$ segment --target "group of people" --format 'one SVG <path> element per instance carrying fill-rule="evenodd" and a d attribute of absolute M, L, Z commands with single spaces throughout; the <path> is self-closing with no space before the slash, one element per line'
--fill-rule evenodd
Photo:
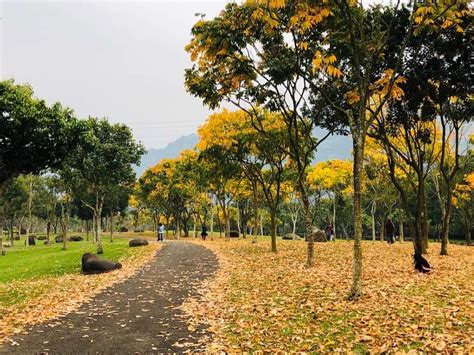
<path fill-rule="evenodd" d="M 157 241 L 159 242 L 164 240 L 165 226 L 161 223 L 159 223 L 157 230 Z M 207 235 L 208 235 L 207 231 L 207 227 L 204 223 L 202 226 L 201 232 L 201 236 L 203 240 L 206 240 Z"/>

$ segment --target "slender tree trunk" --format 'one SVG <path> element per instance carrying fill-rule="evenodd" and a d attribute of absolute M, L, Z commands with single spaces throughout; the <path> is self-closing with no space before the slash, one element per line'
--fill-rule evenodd
<path fill-rule="evenodd" d="M 469 218 L 466 218 L 465 221 L 465 232 L 466 242 L 468 246 L 471 245 L 471 222 Z"/>
<path fill-rule="evenodd" d="M 385 217 L 383 217 L 381 218 L 380 235 L 380 241 L 383 242 L 385 237 L 384 233 L 385 231 L 384 232 L 385 228 L 385 226 L 386 220 L 385 222 Z"/>
<path fill-rule="evenodd" d="M 349 294 L 349 299 L 356 299 L 360 297 L 362 292 L 361 284 L 362 274 L 362 202 L 363 196 L 362 185 L 363 165 L 365 136 L 362 132 L 356 131 L 353 138 L 354 162 L 353 170 L 354 180 L 354 238 L 353 261 L 353 270 L 352 285 Z"/>
<path fill-rule="evenodd" d="M 260 233 L 262 237 L 264 235 L 263 226 L 263 213 L 260 213 Z"/>
<path fill-rule="evenodd" d="M 336 203 L 337 201 L 336 194 L 334 194 L 333 203 L 333 214 L 332 219 L 333 229 L 334 239 L 336 239 Z"/>
<path fill-rule="evenodd" d="M 62 235 L 63 239 L 62 241 L 63 245 L 62 250 L 67 250 L 68 227 L 68 214 L 67 209 L 65 212 L 64 204 L 62 204 L 61 207 L 61 223 Z"/>
<path fill-rule="evenodd" d="M 270 214 L 271 234 L 271 251 L 276 253 L 277 251 L 277 243 L 276 238 L 277 234 L 276 227 L 276 210 L 272 209 L 270 209 Z"/>
<path fill-rule="evenodd" d="M 0 215 L 0 237 L 1 251 L 1 255 L 4 256 L 6 255 L 5 245 L 4 247 L 3 242 L 3 232 L 4 218 L 4 214 Z"/>
<path fill-rule="evenodd" d="M 179 239 L 180 235 L 180 228 L 181 230 L 180 222 L 180 218 L 177 216 L 175 216 L 176 223 L 175 238 L 178 239 Z"/>
<path fill-rule="evenodd" d="M 372 202 L 371 211 L 372 229 L 372 240 L 374 244 L 376 240 L 376 235 L 375 218 L 376 206 L 375 202 Z"/>
<path fill-rule="evenodd" d="M 306 191 L 301 194 L 306 229 L 305 234 L 305 238 L 307 242 L 307 266 L 312 268 L 314 261 L 314 239 L 312 227 L 312 218 L 309 200 Z"/>
<path fill-rule="evenodd" d="M 452 209 L 452 190 L 449 185 L 447 194 L 445 211 L 442 225 L 441 244 L 441 248 L 440 255 L 448 255 L 449 232 L 450 226 L 450 221 Z"/>
<path fill-rule="evenodd" d="M 114 226 L 114 214 L 111 210 L 110 215 L 110 241 L 112 244 L 113 240 Z"/>
<path fill-rule="evenodd" d="M 47 244 L 50 245 L 51 243 L 50 235 L 51 229 L 51 221 L 49 220 L 48 219 L 46 228 L 47 240 Z"/>
<path fill-rule="evenodd" d="M 210 236 L 211 240 L 214 240 L 214 208 L 213 202 L 211 202 L 210 220 Z"/>
<path fill-rule="evenodd" d="M 29 179 L 29 183 L 28 204 L 28 218 L 26 232 L 26 237 L 25 244 L 27 248 L 29 245 L 29 237 L 32 224 L 32 209 L 33 189 L 33 176 L 34 175 L 30 174 Z"/>
<path fill-rule="evenodd" d="M 399 231 L 400 243 L 404 242 L 404 227 L 403 223 L 404 223 L 403 213 L 401 211 L 399 214 Z"/>
<path fill-rule="evenodd" d="M 237 207 L 236 221 L 239 234 L 239 237 L 242 233 L 242 231 L 240 223 L 240 210 L 238 206 Z"/>
<path fill-rule="evenodd" d="M 97 254 L 103 254 L 103 247 L 101 235 L 102 230 L 101 229 L 101 217 L 104 197 L 97 194 L 96 195 L 96 238 L 98 246 L 97 249 Z"/>
<path fill-rule="evenodd" d="M 13 227 L 15 215 L 15 213 L 12 218 L 10 220 L 10 231 L 9 229 L 10 235 L 10 243 L 11 247 L 14 247 L 14 234 Z"/>

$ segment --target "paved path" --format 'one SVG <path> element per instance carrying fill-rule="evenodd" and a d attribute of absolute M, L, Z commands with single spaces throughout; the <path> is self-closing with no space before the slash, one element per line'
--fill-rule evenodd
<path fill-rule="evenodd" d="M 202 246 L 183 242 L 165 242 L 165 246 L 160 250 L 155 258 L 134 276 L 103 291 L 86 304 L 82 305 L 79 310 L 61 318 L 31 327 L 26 335 L 20 335 L 5 343 L 0 353 L 80 353 L 131 354 L 135 353 L 200 351 L 198 340 L 207 336 L 206 330 L 203 326 L 193 332 L 189 331 L 185 315 L 178 308 L 187 297 L 194 295 L 197 286 L 217 269 L 217 261 L 213 253 Z"/>

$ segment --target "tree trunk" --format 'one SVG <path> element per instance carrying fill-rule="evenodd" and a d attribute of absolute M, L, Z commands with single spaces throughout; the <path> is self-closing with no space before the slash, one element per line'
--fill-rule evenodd
<path fill-rule="evenodd" d="M 262 237 L 264 235 L 263 226 L 263 213 L 260 213 L 260 233 Z"/>
<path fill-rule="evenodd" d="M 0 215 L 0 237 L 1 251 L 1 255 L 4 256 L 6 255 L 6 251 L 4 246 L 3 243 L 3 232 L 4 218 L 4 214 Z"/>
<path fill-rule="evenodd" d="M 465 232 L 466 242 L 468 246 L 471 245 L 471 222 L 469 218 L 466 218 L 465 221 Z"/>
<path fill-rule="evenodd" d="M 33 176 L 34 175 L 30 174 L 29 178 L 29 183 L 28 204 L 27 206 L 28 210 L 28 218 L 26 232 L 26 237 L 25 244 L 27 248 L 29 245 L 29 237 L 32 224 L 32 209 L 33 189 Z"/>
<path fill-rule="evenodd" d="M 310 206 L 308 197 L 306 191 L 301 194 L 302 201 L 304 213 L 306 231 L 305 232 L 305 238 L 307 242 L 307 266 L 312 268 L 314 261 L 314 238 L 312 228 L 312 218 Z"/>
<path fill-rule="evenodd" d="M 449 185 L 448 189 L 446 201 L 445 211 L 442 225 L 441 244 L 441 248 L 440 255 L 448 255 L 449 230 L 450 228 L 450 220 L 452 209 L 452 190 Z"/>
<path fill-rule="evenodd" d="M 68 226 L 68 214 L 64 207 L 64 202 L 61 206 L 61 226 L 62 234 L 63 242 L 62 240 L 63 245 L 62 250 L 67 250 Z"/>
<path fill-rule="evenodd" d="M 364 147 L 364 143 L 365 137 L 363 133 L 359 131 L 355 131 L 353 138 L 354 161 L 353 165 L 354 185 L 354 238 L 353 261 L 353 270 L 352 285 L 349 294 L 349 299 L 356 299 L 361 296 L 362 262 L 362 200 L 363 196 L 362 185 L 363 169 Z"/>
<path fill-rule="evenodd" d="M 47 244 L 50 245 L 51 243 L 50 235 L 51 229 L 51 220 L 50 222 L 48 219 L 46 228 L 47 240 Z"/>
<path fill-rule="evenodd" d="M 110 242 L 113 243 L 114 224 L 114 214 L 111 210 L 110 215 Z"/>
<path fill-rule="evenodd" d="M 399 231 L 400 243 L 404 242 L 404 229 L 403 222 L 404 224 L 403 214 L 401 211 L 399 214 Z"/>
<path fill-rule="evenodd" d="M 213 240 L 214 234 L 214 208 L 212 201 L 211 203 L 211 207 L 210 224 L 210 239 Z"/>
<path fill-rule="evenodd" d="M 96 239 L 98 244 L 97 249 L 97 254 L 103 254 L 103 247 L 101 235 L 101 217 L 104 197 L 97 194 L 96 195 Z"/>
<path fill-rule="evenodd" d="M 175 224 L 176 229 L 175 232 L 175 238 L 178 239 L 179 239 L 180 235 L 180 228 L 181 230 L 180 222 L 180 218 L 177 216 L 175 216 L 175 221 L 176 219 Z"/>
<path fill-rule="evenodd" d="M 382 217 L 381 219 L 380 236 L 380 241 L 383 242 L 385 237 L 384 233 L 385 231 L 384 232 L 385 226 L 385 217 Z"/>
<path fill-rule="evenodd" d="M 373 244 L 376 240 L 376 235 L 375 218 L 376 206 L 375 202 L 372 202 L 371 211 L 372 229 L 372 238 Z"/>
<path fill-rule="evenodd" d="M 89 241 L 89 220 L 87 220 L 85 221 L 86 227 L 86 241 Z"/>
<path fill-rule="evenodd" d="M 236 218 L 237 228 L 239 233 L 239 237 L 242 233 L 240 222 L 240 211 L 239 207 L 237 207 L 237 211 Z"/>
<path fill-rule="evenodd" d="M 277 245 L 276 238 L 277 234 L 276 227 L 276 210 L 271 209 L 270 212 L 271 233 L 271 251 L 276 253 L 277 251 Z"/>
<path fill-rule="evenodd" d="M 10 231 L 9 229 L 10 235 L 10 243 L 11 247 L 14 247 L 14 233 L 13 229 L 14 219 L 15 213 L 14 215 L 10 220 Z"/>
<path fill-rule="evenodd" d="M 336 239 L 336 203 L 337 201 L 336 194 L 334 194 L 333 203 L 333 208 L 332 225 L 333 229 L 334 239 Z"/>

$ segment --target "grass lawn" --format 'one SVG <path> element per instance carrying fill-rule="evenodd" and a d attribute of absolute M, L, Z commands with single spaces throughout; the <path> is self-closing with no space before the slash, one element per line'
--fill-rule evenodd
<path fill-rule="evenodd" d="M 190 301 L 183 307 L 198 321 L 206 321 L 215 335 L 213 344 L 209 344 L 209 351 L 284 351 L 325 352 L 341 351 L 358 352 L 385 352 L 417 350 L 432 352 L 474 351 L 474 247 L 449 245 L 450 256 L 439 256 L 440 243 L 431 244 L 427 258 L 435 269 L 431 275 L 420 275 L 414 272 L 412 264 L 412 243 L 397 243 L 393 245 L 379 242 L 363 242 L 363 297 L 355 303 L 346 300 L 352 277 L 352 242 L 315 243 L 315 266 L 309 270 L 306 266 L 306 243 L 302 241 L 278 241 L 278 254 L 270 253 L 270 240 L 261 238 L 253 245 L 249 239 L 224 241 L 218 238 L 213 241 L 199 242 L 214 250 L 219 257 L 221 267 L 217 277 L 207 283 L 203 298 Z"/>
<path fill-rule="evenodd" d="M 64 275 L 78 275 L 81 271 L 81 258 L 83 253 L 90 252 L 96 253 L 97 245 L 89 241 L 68 242 L 67 250 L 62 250 L 62 243 L 54 243 L 50 245 L 43 245 L 43 241 L 38 241 L 36 246 L 24 247 L 24 236 L 21 240 L 15 241 L 14 248 L 7 248 L 6 256 L 0 256 L 0 309 L 16 305 L 49 292 L 55 286 L 54 280 Z M 115 238 L 111 244 L 105 233 L 103 237 L 104 253 L 101 257 L 115 261 L 121 261 L 138 252 L 136 248 L 128 248 L 128 239 L 122 238 Z"/>

